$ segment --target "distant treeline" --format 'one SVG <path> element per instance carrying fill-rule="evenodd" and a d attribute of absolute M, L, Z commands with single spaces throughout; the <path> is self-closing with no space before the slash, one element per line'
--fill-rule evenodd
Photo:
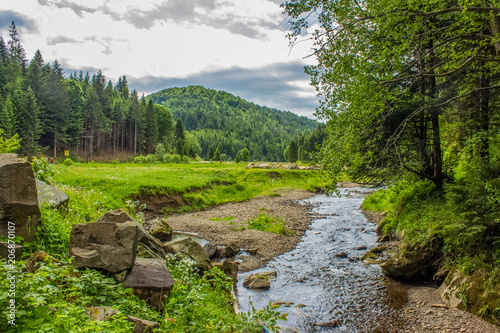
<path fill-rule="evenodd" d="M 314 130 L 318 123 L 305 117 L 300 117 L 292 113 L 259 106 L 225 92 L 212 90 L 201 87 L 171 88 L 146 97 L 139 97 L 137 92 L 129 88 L 126 76 L 121 77 L 115 85 L 100 72 L 91 76 L 83 71 L 72 73 L 67 78 L 57 60 L 50 64 L 46 64 L 39 49 L 29 62 L 21 44 L 14 21 L 9 28 L 9 40 L 0 37 L 0 129 L 6 139 L 18 135 L 21 140 L 19 153 L 29 156 L 44 153 L 57 157 L 64 150 L 71 150 L 72 154 L 85 155 L 115 154 L 121 152 L 137 155 L 154 153 L 157 145 L 162 143 L 166 152 L 195 157 L 212 158 L 218 147 L 223 159 L 234 159 L 243 147 L 248 149 L 252 160 L 282 161 L 286 158 L 285 151 L 292 139 Z"/>

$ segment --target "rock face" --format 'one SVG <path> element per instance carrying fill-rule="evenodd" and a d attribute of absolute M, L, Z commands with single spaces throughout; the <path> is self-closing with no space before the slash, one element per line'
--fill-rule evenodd
<path fill-rule="evenodd" d="M 138 243 L 141 247 L 141 252 L 145 252 L 153 256 L 160 256 L 161 258 L 165 258 L 166 254 L 163 249 L 163 245 L 161 241 L 152 236 L 134 219 L 123 209 L 119 209 L 105 214 L 98 219 L 96 223 L 128 223 L 136 225 L 138 232 Z"/>
<path fill-rule="evenodd" d="M 154 220 L 153 219 L 151 227 L 149 231 L 152 236 L 158 239 L 163 242 L 170 241 L 172 240 L 173 229 L 170 227 L 165 218 L 158 218 Z"/>
<path fill-rule="evenodd" d="M 435 272 L 435 269 L 431 263 L 432 259 L 425 256 L 406 257 L 404 256 L 399 256 L 380 265 L 383 273 L 395 279 L 407 282 L 419 281 L 432 279 Z"/>
<path fill-rule="evenodd" d="M 176 254 L 181 254 L 186 255 L 192 259 L 196 262 L 196 267 L 202 272 L 211 269 L 212 265 L 208 256 L 203 247 L 197 242 L 188 237 L 184 237 L 168 242 L 164 243 L 164 248 L 166 252 Z"/>
<path fill-rule="evenodd" d="M 37 179 L 36 182 L 38 198 L 38 202 L 40 206 L 46 203 L 50 207 L 54 208 L 61 207 L 67 207 L 69 202 L 69 197 L 62 191 Z"/>
<path fill-rule="evenodd" d="M 174 283 L 170 274 L 166 266 L 165 260 L 161 259 L 157 259 L 137 258 L 132 268 L 127 274 L 123 282 L 123 286 L 126 288 L 133 288 L 136 295 L 141 299 L 145 300 L 148 305 L 153 309 L 160 312 L 164 309 L 166 302 Z"/>
<path fill-rule="evenodd" d="M 118 272 L 132 268 L 137 255 L 138 228 L 134 222 L 127 222 L 123 223 L 96 223 L 78 224 L 73 226 L 70 236 L 69 253 L 69 257 L 75 257 L 73 263 L 77 268 L 81 268 L 85 267 L 97 269 L 102 269 L 112 273 Z"/>
<path fill-rule="evenodd" d="M 22 236 L 26 242 L 31 242 L 35 240 L 37 227 L 39 226 L 40 212 L 38 204 L 36 184 L 34 175 L 30 163 L 23 158 L 19 158 L 14 154 L 0 154 L 0 236 L 9 237 L 9 231 L 13 231 L 15 236 Z"/>

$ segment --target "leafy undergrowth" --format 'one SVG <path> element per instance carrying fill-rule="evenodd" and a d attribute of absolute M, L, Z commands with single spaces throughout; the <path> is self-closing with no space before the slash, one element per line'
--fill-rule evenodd
<path fill-rule="evenodd" d="M 57 183 L 96 190 L 105 193 L 112 206 L 121 207 L 126 202 L 139 195 L 149 195 L 182 193 L 184 200 L 190 204 L 181 208 L 180 211 L 202 210 L 209 206 L 213 206 L 227 202 L 235 202 L 244 201 L 259 195 L 279 195 L 279 190 L 283 188 L 292 189 L 301 189 L 313 191 L 316 187 L 325 187 L 326 183 L 322 178 L 321 172 L 309 170 L 280 170 L 246 169 L 243 165 L 232 163 L 219 164 L 195 163 L 181 165 L 177 164 L 106 164 L 90 163 L 92 164 L 56 165 L 57 173 L 54 178 Z"/>
<path fill-rule="evenodd" d="M 499 204 L 500 182 L 496 179 L 480 179 L 470 177 L 445 184 L 443 189 L 438 189 L 429 181 L 411 182 L 401 181 L 384 190 L 379 191 L 367 197 L 362 208 L 378 211 L 388 211 L 387 217 L 381 222 L 383 233 L 396 233 L 403 241 L 402 250 L 409 251 L 427 246 L 434 246 L 443 259 L 440 269 L 440 273 L 458 269 L 469 276 L 477 272 L 485 272 L 481 288 L 487 293 L 496 289 L 500 282 L 500 208 Z M 466 305 L 484 309 L 480 314 L 498 318 L 500 309 L 489 309 L 487 303 Z"/>

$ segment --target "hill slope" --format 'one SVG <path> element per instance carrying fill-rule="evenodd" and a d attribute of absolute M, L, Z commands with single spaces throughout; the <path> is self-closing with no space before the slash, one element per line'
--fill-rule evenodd
<path fill-rule="evenodd" d="M 238 151 L 244 148 L 249 148 L 251 160 L 283 161 L 285 149 L 293 138 L 307 132 L 311 132 L 317 127 L 318 122 L 295 114 L 257 105 L 223 91 L 219 91 L 198 86 L 191 86 L 182 88 L 171 88 L 163 90 L 148 96 L 154 103 L 163 105 L 171 109 L 175 119 L 181 118 L 186 130 L 192 131 L 198 140 L 202 149 L 201 157 L 210 158 L 217 147 L 230 158 L 234 159 Z"/>

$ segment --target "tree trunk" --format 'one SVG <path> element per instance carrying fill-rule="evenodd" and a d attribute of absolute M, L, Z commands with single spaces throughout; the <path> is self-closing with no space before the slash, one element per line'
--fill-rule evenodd
<path fill-rule="evenodd" d="M 440 138 L 440 134 L 439 115 L 437 111 L 431 112 L 431 118 L 433 134 L 432 146 L 433 148 L 433 170 L 434 172 L 433 177 L 433 181 L 439 189 L 443 184 L 442 159 L 441 145 Z"/>

